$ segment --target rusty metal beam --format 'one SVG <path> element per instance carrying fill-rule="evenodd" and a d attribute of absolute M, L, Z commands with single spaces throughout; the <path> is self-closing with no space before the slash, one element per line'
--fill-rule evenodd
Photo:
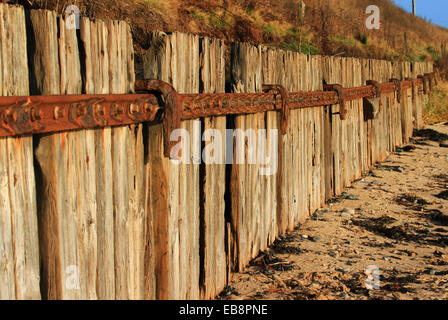
<path fill-rule="evenodd" d="M 263 93 L 207 94 L 177 94 L 171 86 L 160 81 L 150 81 L 145 80 L 136 82 L 137 94 L 41 96 L 19 97 L 0 97 L 0 137 L 36 134 L 91 128 L 97 128 L 135 124 L 145 122 L 163 121 L 168 133 L 178 125 L 180 120 L 187 120 L 205 117 L 238 114 L 246 114 L 278 110 L 283 112 L 283 126 L 287 124 L 287 110 L 336 104 L 341 102 L 341 98 L 337 91 L 295 92 L 288 93 L 280 87 L 269 87 L 273 89 Z M 349 101 L 377 96 L 377 89 L 373 84 L 360 87 L 343 89 L 343 101 Z M 431 75 L 426 74 L 416 79 L 409 79 L 401 82 L 401 89 L 423 86 L 427 89 Z M 382 94 L 391 93 L 395 91 L 398 85 L 397 81 L 379 84 Z"/>
<path fill-rule="evenodd" d="M 88 128 L 99 128 L 109 126 L 117 126 L 145 122 L 156 121 L 161 114 L 163 109 L 159 104 L 157 97 L 153 95 L 128 94 L 124 95 L 68 95 L 17 97 L 0 97 L 0 137 L 11 136 L 17 136 L 33 134 L 65 131 Z"/>

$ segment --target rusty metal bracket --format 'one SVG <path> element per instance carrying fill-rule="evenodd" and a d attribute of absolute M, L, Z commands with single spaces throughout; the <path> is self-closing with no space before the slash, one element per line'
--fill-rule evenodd
<path fill-rule="evenodd" d="M 367 80 L 366 83 L 367 85 L 371 85 L 375 87 L 376 93 L 377 94 L 373 97 L 379 99 L 378 113 L 379 112 L 381 112 L 383 108 L 382 102 L 381 99 L 382 91 L 381 86 L 377 81 L 373 80 Z"/>
<path fill-rule="evenodd" d="M 377 81 L 373 80 L 367 80 L 366 83 L 367 85 L 371 85 L 375 87 L 376 91 L 376 93 L 375 98 L 381 98 L 382 90 L 381 91 L 381 86 Z"/>
<path fill-rule="evenodd" d="M 411 78 L 407 78 L 404 80 L 409 81 L 411 82 L 412 94 L 412 99 L 414 102 L 415 98 L 415 92 L 416 94 L 415 87 L 415 79 Z"/>
<path fill-rule="evenodd" d="M 402 88 L 402 84 L 400 80 L 395 78 L 393 78 L 388 81 L 395 83 L 394 84 L 394 86 L 397 98 L 397 102 L 400 103 L 401 103 Z"/>
<path fill-rule="evenodd" d="M 434 85 L 436 85 L 437 87 L 438 83 L 437 73 L 432 72 L 434 73 L 429 73 L 429 74 L 433 81 Z"/>
<path fill-rule="evenodd" d="M 40 123 L 41 117 L 41 113 L 38 105 L 30 105 L 30 100 L 20 105 L 12 105 L 4 109 L 0 114 L 0 127 L 2 128 L 14 136 L 20 135 L 31 134 L 35 132 L 38 132 L 45 127 Z"/>
<path fill-rule="evenodd" d="M 428 77 L 424 75 L 418 75 L 417 78 L 422 80 L 423 86 L 423 93 L 426 95 L 428 92 L 428 82 L 427 84 Z"/>
<path fill-rule="evenodd" d="M 136 93 L 128 94 L 96 94 L 36 96 L 14 96 L 0 97 L 0 137 L 60 132 L 72 130 L 121 126 L 149 122 L 163 122 L 164 154 L 169 158 L 175 143 L 170 141 L 171 132 L 181 127 L 181 120 L 191 120 L 205 117 L 248 114 L 280 110 L 281 103 L 281 128 L 282 134 L 287 132 L 290 110 L 330 105 L 339 103 L 341 107 L 340 118 L 346 120 L 347 112 L 345 102 L 361 99 L 365 100 L 365 110 L 375 117 L 382 110 L 381 93 L 393 93 L 400 86 L 397 81 L 393 86 L 391 82 L 380 84 L 374 81 L 367 81 L 367 85 L 354 88 L 343 88 L 338 85 L 325 85 L 325 91 L 300 92 L 289 92 L 281 85 L 266 85 L 263 93 L 178 94 L 171 85 L 159 80 L 136 80 Z M 425 94 L 435 78 L 433 74 L 427 74 L 411 81 L 414 98 L 417 93 L 417 88 L 423 84 Z M 410 82 L 401 82 L 401 89 L 410 88 Z"/>
<path fill-rule="evenodd" d="M 289 98 L 287 89 L 284 86 L 280 85 L 264 84 L 262 87 L 263 92 L 267 93 L 272 91 L 273 92 L 280 95 L 282 99 L 281 114 L 281 133 L 282 135 L 286 135 L 288 127 L 289 117 L 290 112 L 289 109 Z"/>
<path fill-rule="evenodd" d="M 344 89 L 342 85 L 336 84 L 325 84 L 323 85 L 324 91 L 334 91 L 337 93 L 338 99 L 338 103 L 340 106 L 340 118 L 341 120 L 345 120 L 347 119 L 348 111 L 345 104 L 345 94 Z"/>
<path fill-rule="evenodd" d="M 163 97 L 165 106 L 162 120 L 164 137 L 164 156 L 178 160 L 178 155 L 171 156 L 171 151 L 177 142 L 171 140 L 171 133 L 175 130 L 181 128 L 182 108 L 181 98 L 176 91 L 170 84 L 160 80 L 136 80 L 135 86 L 136 91 L 154 92 L 161 95 Z M 132 115 L 139 114 L 137 112 Z M 131 110 L 128 112 L 132 113 Z"/>
<path fill-rule="evenodd" d="M 382 96 L 382 91 L 381 84 L 374 80 L 368 80 L 367 79 L 366 84 L 374 87 L 375 88 L 375 92 L 374 96 L 370 98 L 366 97 L 362 100 L 364 100 L 364 111 L 368 119 L 376 119 L 383 108 L 381 96 Z"/>
<path fill-rule="evenodd" d="M 429 85 L 429 87 L 428 85 L 430 91 L 432 91 L 433 87 L 434 78 L 434 74 L 432 73 L 426 73 L 425 72 L 424 77 L 426 77 L 427 81 Z"/>

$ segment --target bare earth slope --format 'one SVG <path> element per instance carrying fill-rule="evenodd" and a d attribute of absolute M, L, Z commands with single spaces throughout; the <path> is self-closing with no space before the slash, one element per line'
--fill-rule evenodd
<path fill-rule="evenodd" d="M 9 2 L 24 4 L 28 7 L 50 9 L 63 12 L 68 5 L 76 4 L 80 9 L 82 15 L 94 18 L 124 20 L 131 24 L 137 52 L 148 45 L 148 32 L 158 30 L 167 32 L 176 31 L 193 33 L 233 41 L 240 41 L 264 44 L 305 53 L 376 58 L 381 59 L 418 61 L 437 60 L 441 55 L 442 50 L 441 45 L 448 43 L 448 30 L 435 25 L 426 20 L 412 15 L 397 6 L 390 0 L 377 0 L 373 2 L 368 0 L 189 0 L 23 0 L 14 0 Z M 366 29 L 366 8 L 373 4 L 378 5 L 380 12 L 381 28 L 372 30 Z M 433 10 L 441 10 L 435 6 Z"/>
<path fill-rule="evenodd" d="M 219 298 L 226 299 L 448 299 L 448 148 L 440 146 L 447 137 L 436 132 L 448 134 L 448 125 L 435 125 L 419 133 L 425 137 L 415 137 L 410 147 L 391 154 L 387 160 L 376 167 L 372 174 L 357 182 L 339 199 L 334 199 L 327 208 L 319 210 L 313 218 L 279 241 L 267 252 L 260 254 L 243 273 L 235 275 L 233 280 Z M 378 268 L 379 282 L 371 281 L 371 285 L 378 284 L 378 289 L 368 290 L 366 286 L 367 274 L 366 270 L 370 265 Z"/>

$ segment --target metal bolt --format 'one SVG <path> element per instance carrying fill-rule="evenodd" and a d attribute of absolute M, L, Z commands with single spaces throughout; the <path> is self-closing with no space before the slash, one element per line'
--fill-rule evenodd
<path fill-rule="evenodd" d="M 129 109 L 130 114 L 134 114 L 139 113 L 140 110 L 140 106 L 136 104 L 132 103 L 131 102 Z"/>
<path fill-rule="evenodd" d="M 104 110 L 104 106 L 102 105 L 97 105 L 95 106 L 96 112 L 96 114 L 100 116 L 104 116 L 105 112 Z"/>
<path fill-rule="evenodd" d="M 118 104 L 114 104 L 112 107 L 112 115 L 115 116 L 119 115 L 123 113 L 123 108 L 122 106 Z"/>
<path fill-rule="evenodd" d="M 64 117 L 64 115 L 63 108 L 62 108 L 58 106 L 57 105 L 54 109 L 54 119 L 57 120 Z"/>
<path fill-rule="evenodd" d="M 17 115 L 16 111 L 12 110 L 11 110 L 7 112 L 5 122 L 8 123 L 14 122 L 17 121 Z"/>
<path fill-rule="evenodd" d="M 30 117 L 32 122 L 34 122 L 38 120 L 41 120 L 42 113 L 41 112 L 38 108 L 31 108 L 30 113 Z"/>
<path fill-rule="evenodd" d="M 80 117 L 86 114 L 87 113 L 86 106 L 84 105 L 79 105 L 77 109 L 77 116 Z"/>

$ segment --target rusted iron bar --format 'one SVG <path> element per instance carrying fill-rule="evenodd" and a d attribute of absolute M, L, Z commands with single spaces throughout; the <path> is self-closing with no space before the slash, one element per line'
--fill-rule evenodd
<path fill-rule="evenodd" d="M 274 92 L 274 94 L 279 93 L 282 100 L 281 115 L 281 132 L 283 136 L 287 133 L 287 129 L 289 120 L 289 95 L 287 90 L 284 86 L 280 85 L 263 85 L 262 90 L 263 88 L 263 92 Z"/>
<path fill-rule="evenodd" d="M 161 117 L 163 109 L 155 95 L 125 94 L 121 95 L 67 95 L 16 97 L 0 97 L 0 137 L 65 131 L 88 128 L 99 128 L 109 126 L 116 126 L 155 121 Z"/>
<path fill-rule="evenodd" d="M 324 90 L 327 91 L 333 91 L 337 93 L 338 99 L 338 103 L 340 106 L 340 110 L 339 112 L 341 120 L 346 120 L 348 113 L 348 109 L 346 108 L 345 101 L 346 103 L 345 96 L 345 91 L 343 87 L 339 84 L 324 84 Z"/>
<path fill-rule="evenodd" d="M 0 97 L 0 137 L 47 133 L 82 129 L 135 124 L 145 122 L 163 121 L 167 134 L 180 125 L 179 121 L 205 117 L 255 113 L 278 110 L 283 112 L 284 123 L 287 123 L 287 110 L 336 104 L 341 102 L 341 95 L 336 91 L 296 92 L 288 93 L 277 87 L 262 93 L 212 94 L 177 94 L 171 86 L 160 81 L 144 81 L 136 81 L 136 94 L 100 95 L 80 95 L 13 97 Z M 377 89 L 373 84 L 355 88 L 344 88 L 343 93 L 343 101 L 349 101 L 377 96 L 379 87 L 382 94 L 394 92 L 397 87 L 397 82 L 380 83 Z M 432 75 L 425 74 L 417 79 L 401 81 L 401 89 L 423 86 L 427 92 Z"/>

